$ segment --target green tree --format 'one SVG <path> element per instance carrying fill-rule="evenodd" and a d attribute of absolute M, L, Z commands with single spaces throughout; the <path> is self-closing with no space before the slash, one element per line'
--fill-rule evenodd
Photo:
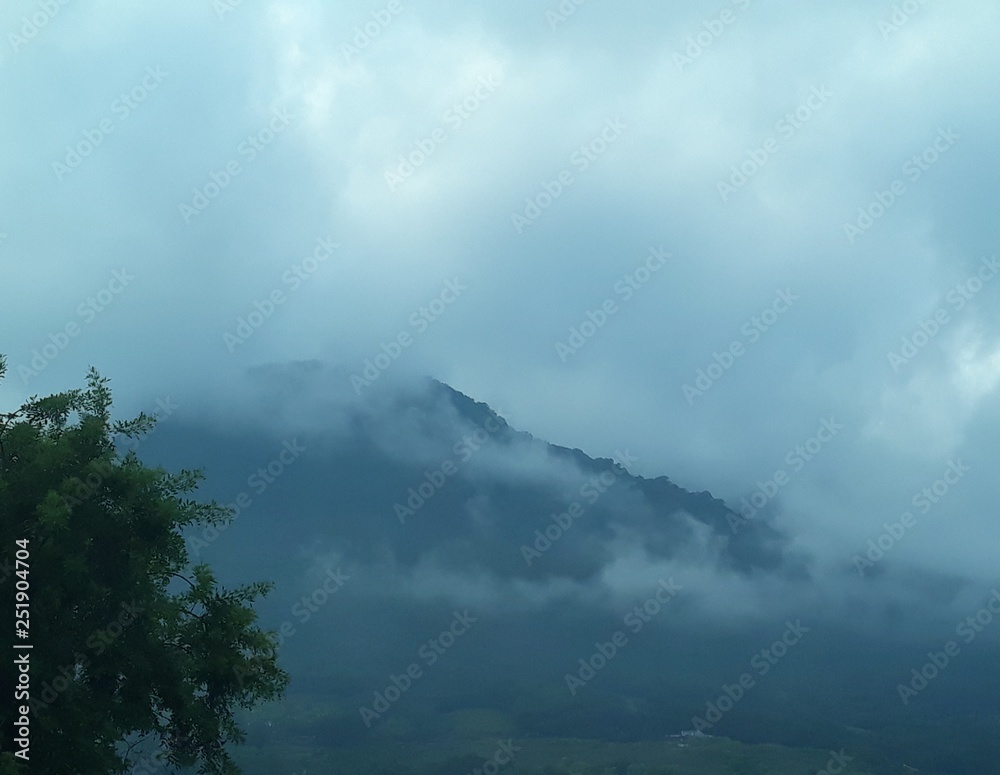
<path fill-rule="evenodd" d="M 199 502 L 187 497 L 203 477 L 199 470 L 183 470 L 175 474 L 143 465 L 133 451 L 123 455 L 115 440 L 140 437 L 151 429 L 155 420 L 143 414 L 131 420 L 111 422 L 108 381 L 91 368 L 86 388 L 28 400 L 16 411 L 0 415 L 0 574 L 5 612 L 14 612 L 17 594 L 31 602 L 27 621 L 4 613 L 4 630 L 16 637 L 15 625 L 28 631 L 29 652 L 6 649 L 0 673 L 3 694 L 0 717 L 0 773 L 96 774 L 161 771 L 168 766 L 198 767 L 201 773 L 239 773 L 226 748 L 245 739 L 235 719 L 236 711 L 282 695 L 289 677 L 277 664 L 275 635 L 257 628 L 253 601 L 269 592 L 270 584 L 257 583 L 226 590 L 218 585 L 208 565 L 191 566 L 181 531 L 189 527 L 226 523 L 233 515 L 215 502 Z M 9 702 L 20 674 L 10 655 L 29 654 L 30 702 Z M 21 705 L 29 705 L 30 763 L 15 756 Z M 0 381 L 7 367 L 0 356 Z M 18 550 L 28 564 L 17 565 Z M 153 766 L 138 763 L 145 755 Z"/>

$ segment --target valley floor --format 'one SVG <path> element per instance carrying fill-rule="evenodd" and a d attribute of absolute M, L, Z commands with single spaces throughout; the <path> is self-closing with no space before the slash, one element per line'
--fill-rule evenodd
<path fill-rule="evenodd" d="M 724 738 L 708 738 L 625 743 L 562 738 L 492 739 L 453 741 L 455 742 L 373 744 L 344 748 L 319 747 L 303 740 L 296 744 L 240 748 L 237 758 L 246 775 L 452 775 L 501 772 L 510 775 L 812 775 L 827 772 L 843 775 L 891 775 L 917 772 L 901 766 L 879 769 L 860 767 L 838 756 L 838 752 L 790 748 L 774 745 L 747 745 Z"/>

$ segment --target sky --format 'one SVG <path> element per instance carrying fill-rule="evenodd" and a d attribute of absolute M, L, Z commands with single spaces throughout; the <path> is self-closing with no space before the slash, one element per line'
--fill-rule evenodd
<path fill-rule="evenodd" d="M 822 569 L 849 565 L 885 533 L 895 559 L 923 572 L 988 580 L 994 571 L 996 430 L 1000 417 L 1000 269 L 995 210 L 998 181 L 995 29 L 1000 8 L 984 0 L 820 5 L 758 1 L 612 4 L 573 0 L 508 7 L 466 4 L 191 1 L 141 4 L 10 0 L 0 11 L 0 180 L 0 349 L 9 359 L 0 407 L 81 384 L 91 364 L 109 378 L 124 416 L 174 403 L 186 418 L 213 417 L 241 425 L 268 422 L 241 401 L 260 366 L 319 360 L 338 373 L 337 400 L 348 404 L 373 387 L 431 376 L 494 408 L 519 431 L 605 459 L 627 448 L 633 473 L 711 492 L 736 508 L 756 500 Z"/>

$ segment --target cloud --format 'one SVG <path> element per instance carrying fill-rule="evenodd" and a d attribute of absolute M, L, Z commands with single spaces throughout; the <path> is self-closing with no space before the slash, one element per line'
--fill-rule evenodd
<path fill-rule="evenodd" d="M 369 455 L 436 468 L 471 426 L 436 399 L 410 416 L 393 413 L 397 395 L 418 395 L 427 374 L 497 408 L 518 430 L 603 460 L 628 447 L 638 476 L 710 492 L 734 508 L 782 469 L 790 479 L 762 511 L 762 527 L 733 537 L 690 510 L 661 523 L 634 492 L 601 500 L 602 519 L 567 536 L 538 578 L 502 563 L 474 543 L 506 513 L 503 493 L 472 491 L 490 480 L 574 494 L 576 465 L 513 437 L 484 447 L 461 471 L 469 499 L 448 500 L 447 529 L 426 533 L 433 552 L 401 545 L 358 550 L 365 560 L 399 564 L 428 590 L 469 557 L 479 576 L 467 588 L 500 601 L 515 587 L 534 599 L 598 577 L 625 590 L 623 562 L 669 571 L 684 553 L 707 561 L 718 586 L 706 604 L 723 611 L 759 570 L 790 599 L 806 588 L 835 596 L 837 573 L 957 457 L 970 463 L 970 474 L 882 562 L 910 573 L 986 580 L 994 571 L 991 472 L 995 465 L 999 285 L 987 283 L 960 308 L 948 295 L 997 251 L 994 205 L 996 107 L 982 97 L 999 64 L 990 30 L 998 9 L 977 0 L 924 5 L 897 25 L 891 8 L 854 2 L 823 9 L 731 4 L 735 18 L 714 34 L 724 3 L 633 9 L 588 3 L 553 28 L 545 9 L 437 5 L 335 9 L 316 1 L 239 4 L 220 18 L 210 2 L 133 10 L 106 3 L 64 5 L 23 45 L 13 42 L 40 7 L 26 0 L 4 6 L 1 81 L 10 108 L 0 120 L 0 169 L 0 266 L 7 374 L 0 405 L 79 384 L 90 363 L 112 378 L 124 414 L 147 410 L 168 395 L 182 407 L 176 420 L 230 438 L 249 422 L 278 438 L 313 429 L 329 451 L 365 428 Z M 622 306 L 571 359 L 561 362 L 555 345 L 610 296 Z M 614 288 L 658 245 L 671 256 L 626 304 Z M 798 470 L 786 460 L 830 416 L 846 429 Z M 943 307 L 950 320 L 898 370 L 889 358 Z M 694 403 L 682 391 L 736 342 L 746 348 Z M 771 323 L 757 324 L 780 291 L 800 298 Z M 707 29 L 713 40 L 681 68 L 675 56 Z M 340 246 L 305 275 L 297 274 L 324 238 Z M 117 271 L 136 278 L 106 305 L 100 297 Z M 542 212 L 519 234 L 512 221 L 528 199 Z M 398 527 L 391 505 L 413 483 L 384 493 L 386 529 Z M 343 522 L 369 519 L 363 486 Z M 378 376 L 361 395 L 352 381 L 370 361 Z M 613 142 L 596 143 L 610 121 L 624 126 Z M 450 304 L 440 301 L 449 281 L 466 287 Z M 225 337 L 242 326 L 252 333 L 230 348 Z M 932 154 L 937 137 L 950 130 L 955 141 Z M 718 185 L 747 179 L 723 201 Z"/>

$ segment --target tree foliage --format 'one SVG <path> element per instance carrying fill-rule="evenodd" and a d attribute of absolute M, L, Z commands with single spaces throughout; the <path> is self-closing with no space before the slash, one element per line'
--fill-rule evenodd
<path fill-rule="evenodd" d="M 14 612 L 17 540 L 26 540 L 30 556 L 27 578 L 29 585 L 30 703 L 10 702 L 18 674 L 10 656 L 5 656 L 0 672 L 4 700 L 0 709 L 0 774 L 33 772 L 94 774 L 162 771 L 168 766 L 197 766 L 202 773 L 237 773 L 226 746 L 244 740 L 234 713 L 281 695 L 289 677 L 277 666 L 275 636 L 257 627 L 253 601 L 269 592 L 270 584 L 258 583 L 227 590 L 218 585 L 208 565 L 190 565 L 182 533 L 191 527 L 225 523 L 233 514 L 215 502 L 200 502 L 188 497 L 203 477 L 196 469 L 173 473 L 145 466 L 132 451 L 123 455 L 115 440 L 140 437 L 152 428 L 155 420 L 143 414 L 129 421 L 112 421 L 109 382 L 91 368 L 86 388 L 28 400 L 16 411 L 0 415 L 0 585 L 5 611 Z M 14 756 L 17 715 L 22 704 L 30 704 L 30 767 Z M 4 616 L 6 631 L 12 632 L 13 617 Z M 152 767 L 138 762 L 152 757 Z M 0 380 L 6 366 L 0 357 Z"/>

